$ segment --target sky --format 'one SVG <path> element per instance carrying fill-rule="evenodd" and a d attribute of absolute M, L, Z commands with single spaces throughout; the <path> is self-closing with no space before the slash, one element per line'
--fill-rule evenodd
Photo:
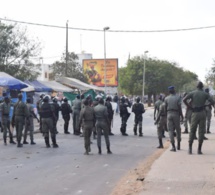
<path fill-rule="evenodd" d="M 68 20 L 68 26 L 72 28 L 97 29 L 102 31 L 90 31 L 69 29 L 68 44 L 69 52 L 81 53 L 81 51 L 92 54 L 94 59 L 100 59 L 104 58 L 104 35 L 103 28 L 107 26 L 111 28 L 106 33 L 106 58 L 118 58 L 119 67 L 125 66 L 129 53 L 131 58 L 135 56 L 143 55 L 144 51 L 148 51 L 148 57 L 175 62 L 186 70 L 196 73 L 201 81 L 205 81 L 205 76 L 212 66 L 215 55 L 215 28 L 188 31 L 168 32 L 148 32 L 146 33 L 111 32 L 116 30 L 125 31 L 146 31 L 176 29 L 183 29 L 196 27 L 215 26 L 215 14 L 214 9 L 215 5 L 215 1 L 211 0 L 111 0 L 39 0 L 35 1 L 23 0 L 0 0 L 1 9 L 0 18 L 4 18 L 14 20 L 35 23 L 61 26 L 65 26 Z M 19 25 L 27 28 L 29 38 L 38 39 L 41 43 L 41 57 L 46 65 L 60 59 L 65 50 L 66 40 L 66 29 L 62 28 L 55 28 L 23 24 Z"/>

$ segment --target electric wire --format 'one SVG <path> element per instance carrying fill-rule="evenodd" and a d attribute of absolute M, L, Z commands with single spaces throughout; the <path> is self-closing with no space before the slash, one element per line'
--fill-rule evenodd
<path fill-rule="evenodd" d="M 212 25 L 210 26 L 193 27 L 189 28 L 174 29 L 170 29 L 152 30 L 108 30 L 107 32 L 125 33 L 154 33 L 171 32 L 188 31 L 199 30 L 215 28 L 215 25 Z M 0 18 L 0 20 L 11 22 L 20 23 L 28 25 L 33 25 L 46 27 L 57 28 L 65 29 L 67 28 L 66 26 L 62 26 L 54 25 L 44 24 L 29 22 L 14 20 L 12 19 Z M 101 29 L 98 29 L 82 28 L 68 27 L 68 29 L 73 30 L 91 31 L 98 31 L 102 32 L 105 30 Z"/>

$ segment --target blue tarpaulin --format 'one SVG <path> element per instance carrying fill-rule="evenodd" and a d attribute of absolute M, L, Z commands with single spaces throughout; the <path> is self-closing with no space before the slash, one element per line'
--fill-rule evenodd
<path fill-rule="evenodd" d="M 27 84 L 13 77 L 7 77 L 1 76 L 0 79 L 0 86 L 9 88 L 10 89 L 16 89 L 18 90 L 28 87 L 28 85 L 25 85 Z"/>
<path fill-rule="evenodd" d="M 34 87 L 36 92 L 49 92 L 53 91 L 52 88 L 50 88 L 44 85 L 38 81 L 37 80 L 31 81 L 25 80 L 24 82 Z"/>

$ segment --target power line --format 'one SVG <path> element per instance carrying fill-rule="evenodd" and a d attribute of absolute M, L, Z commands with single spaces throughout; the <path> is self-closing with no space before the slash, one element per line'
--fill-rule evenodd
<path fill-rule="evenodd" d="M 173 29 L 155 30 L 109 30 L 108 32 L 125 33 L 153 33 L 170 32 L 188 31 L 199 30 L 207 29 L 214 28 L 215 28 L 215 25 L 213 25 L 211 26 L 194 27 L 188 28 L 177 29 Z M 65 29 L 66 28 L 65 26 L 61 26 L 45 24 L 35 23 L 22 21 L 14 20 L 10 19 L 0 18 L 0 20 L 12 22 L 25 24 L 29 25 L 33 25 L 46 27 L 57 28 Z M 99 31 L 103 32 L 103 29 L 96 29 L 82 28 L 68 27 L 68 29 L 74 30 L 91 31 Z"/>

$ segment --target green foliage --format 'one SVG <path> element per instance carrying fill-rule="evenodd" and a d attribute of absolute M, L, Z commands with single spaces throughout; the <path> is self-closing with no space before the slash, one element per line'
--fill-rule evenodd
<path fill-rule="evenodd" d="M 166 94 L 167 92 L 168 86 L 173 85 L 175 86 L 177 91 L 181 93 L 184 89 L 183 86 L 188 83 L 190 83 L 197 80 L 197 75 L 189 71 L 185 71 L 180 67 L 177 64 L 166 61 L 155 59 L 146 59 L 145 64 L 145 94 L 152 95 L 156 95 L 162 93 Z M 121 91 L 126 94 L 135 95 L 142 95 L 143 79 L 143 74 L 144 60 L 143 56 L 137 56 L 127 61 L 127 66 L 119 69 L 119 83 Z"/>
<path fill-rule="evenodd" d="M 61 59 L 61 61 L 57 61 L 53 64 L 52 69 L 53 71 L 50 78 L 53 79 L 58 78 L 64 76 L 65 76 L 65 72 L 67 72 L 66 76 L 69 77 L 78 79 L 86 83 L 87 83 L 87 79 L 85 75 L 83 73 L 83 69 L 81 65 L 77 62 L 78 57 L 74 52 L 70 52 L 69 54 L 68 52 L 68 60 L 67 71 L 65 70 L 66 68 L 66 56 L 64 52 L 63 55 Z"/>
<path fill-rule="evenodd" d="M 38 69 L 30 60 L 31 57 L 35 57 L 39 55 L 40 50 L 39 45 L 41 44 L 37 41 L 31 40 L 27 37 L 27 34 L 26 29 L 22 29 L 16 25 L 7 25 L 0 22 L 0 71 L 5 72 L 13 76 L 22 80 L 29 79 L 36 79 L 36 78 L 39 74 Z"/>
<path fill-rule="evenodd" d="M 208 72 L 205 78 L 206 78 L 206 81 L 207 85 L 213 85 L 211 86 L 215 87 L 215 60 L 213 60 L 213 63 L 211 68 Z"/>

